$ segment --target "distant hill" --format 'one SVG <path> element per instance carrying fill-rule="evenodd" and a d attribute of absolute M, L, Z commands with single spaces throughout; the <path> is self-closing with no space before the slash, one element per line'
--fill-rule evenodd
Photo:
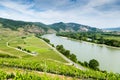
<path fill-rule="evenodd" d="M 24 30 L 24 31 L 32 33 L 47 33 L 62 32 L 71 32 L 69 31 L 73 32 L 77 32 L 75 31 L 79 32 L 83 31 L 81 32 L 86 31 L 96 31 L 94 32 L 98 31 L 102 31 L 102 30 L 97 28 L 84 25 L 76 23 L 65 23 L 61 22 L 52 24 L 51 25 L 47 25 L 43 23 L 39 22 L 32 22 L 18 21 L 9 19 L 1 18 L 0 19 L 0 25 L 2 25 L 2 27 L 7 28 L 9 28 L 13 30 L 18 30 L 16 29 L 23 28 Z"/>
<path fill-rule="evenodd" d="M 50 28 L 46 25 L 42 23 L 38 22 L 29 22 L 19 21 L 8 19 L 0 18 L 0 25 L 1 23 L 2 27 L 7 28 L 9 28 L 13 30 L 17 30 L 18 28 L 22 28 L 26 31 L 31 32 L 35 32 L 39 33 L 48 31 L 49 29 Z"/>
<path fill-rule="evenodd" d="M 115 27 L 117 28 L 106 28 L 102 30 L 114 31 L 119 31 L 120 33 L 120 27 Z"/>
<path fill-rule="evenodd" d="M 98 31 L 102 31 L 102 30 L 97 28 L 84 25 L 76 23 L 68 23 L 58 22 L 60 23 L 56 23 L 49 25 L 52 29 L 53 29 L 60 32 L 63 31 L 68 31 L 66 32 L 72 31 L 70 32 L 75 32 L 78 31 L 76 32 L 86 31 L 84 32 L 88 31 L 92 31 L 97 32 Z"/>

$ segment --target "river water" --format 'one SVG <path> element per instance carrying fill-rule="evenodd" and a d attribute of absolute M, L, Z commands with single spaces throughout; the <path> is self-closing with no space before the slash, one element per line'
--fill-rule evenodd
<path fill-rule="evenodd" d="M 65 37 L 56 36 L 55 34 L 48 34 L 41 36 L 48 39 L 49 39 L 51 43 L 55 45 L 55 46 L 58 45 L 63 45 L 65 49 L 70 50 L 70 52 L 75 54 L 76 55 L 78 60 L 83 61 L 88 61 L 92 59 L 95 59 L 99 61 L 100 67 L 98 67 L 102 70 L 105 70 L 109 72 L 113 72 L 120 73 L 120 49 L 116 48 L 110 47 L 103 45 L 96 44 L 82 41 L 80 41 L 69 39 Z"/>

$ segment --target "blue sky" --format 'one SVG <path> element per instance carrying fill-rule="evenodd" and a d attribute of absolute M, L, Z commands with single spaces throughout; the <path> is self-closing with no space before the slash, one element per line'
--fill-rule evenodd
<path fill-rule="evenodd" d="M 58 22 L 73 22 L 87 25 L 100 28 L 113 27 L 120 27 L 120 0 L 0 0 L 0 17 L 12 19 L 17 20 L 29 21 L 36 22 L 42 22 L 48 24 L 50 24 Z"/>

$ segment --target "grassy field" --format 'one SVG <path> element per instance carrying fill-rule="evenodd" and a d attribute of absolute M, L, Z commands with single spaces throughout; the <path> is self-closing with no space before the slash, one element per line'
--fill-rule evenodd
<path fill-rule="evenodd" d="M 22 29 L 20 29 L 17 31 L 13 31 L 9 29 L 0 28 L 0 52 L 3 57 L 3 53 L 4 55 L 15 56 L 19 58 L 27 58 L 33 60 L 31 59 L 35 60 L 46 59 L 56 60 L 61 62 L 65 62 L 66 64 L 66 61 L 56 52 L 43 41 L 36 37 L 32 34 L 25 33 Z M 25 53 L 25 52 L 18 50 L 17 51 L 17 46 L 21 46 L 23 48 L 27 50 L 30 50 L 32 52 L 37 53 L 36 56 L 32 56 L 28 54 Z M 7 45 L 8 43 L 8 47 Z"/>
<path fill-rule="evenodd" d="M 0 32 L 0 62 L 3 62 L 0 65 L 0 70 L 5 72 L 7 75 L 7 73 L 11 73 L 11 72 L 16 74 L 16 70 L 20 70 L 17 68 L 15 63 L 21 64 L 21 65 L 26 66 L 22 64 L 25 64 L 24 63 L 24 62 L 28 62 L 26 67 L 38 66 L 37 65 L 37 64 L 41 64 L 42 65 L 46 63 L 47 66 L 47 62 L 50 66 L 49 62 L 53 62 L 53 64 L 51 64 L 51 70 L 54 63 L 55 65 L 57 60 L 58 63 L 67 63 L 67 61 L 62 58 L 59 54 L 50 47 L 42 40 L 36 37 L 32 34 L 27 34 L 27 35 L 23 33 L 22 35 L 21 31 L 13 31 L 9 29 L 1 29 Z M 61 76 L 60 78 L 59 75 L 56 75 L 52 77 L 51 76 L 47 74 L 48 75 L 43 75 L 39 74 L 39 76 L 39 77 L 43 80 L 45 79 L 48 80 L 46 79 L 55 80 L 61 80 Z M 38 53 L 33 56 L 34 55 L 30 55 L 24 52 L 17 49 L 17 46 L 21 46 L 23 48 L 32 51 L 30 52 L 35 52 Z M 35 73 L 33 69 L 32 72 L 29 73 L 29 75 L 33 74 L 33 71 L 35 74 L 35 76 L 38 76 L 38 75 L 36 75 L 36 71 Z M 1 71 L 0 80 L 2 80 L 2 75 L 1 77 L 2 73 Z M 24 71 L 23 67 L 21 70 L 21 72 L 25 72 Z M 8 65 L 4 64 L 4 62 L 10 64 Z M 30 65 L 32 61 L 32 64 L 33 62 L 32 66 Z M 3 77 L 5 77 L 5 74 L 3 74 Z M 63 79 L 66 79 L 66 77 L 63 77 Z M 12 62 L 9 63 L 9 61 L 14 61 Z M 25 70 L 25 71 L 30 72 L 28 70 Z M 21 74 L 21 76 L 22 76 L 24 77 L 25 76 Z M 10 66 L 13 64 L 15 66 Z M 41 67 L 38 69 L 42 69 Z M 69 79 L 71 80 L 74 78 Z M 32 78 L 31 80 L 33 80 Z M 26 38 L 23 38 L 24 37 Z M 23 61 L 24 60 L 26 61 Z"/>
<path fill-rule="evenodd" d="M 61 56 L 50 47 L 47 45 L 46 44 L 44 41 L 38 38 L 33 35 L 29 35 L 31 36 L 28 36 L 23 39 L 21 38 L 23 37 L 19 37 L 15 38 L 9 42 L 9 45 L 13 47 L 17 48 L 17 46 L 21 46 L 21 48 L 28 50 L 29 50 L 34 53 L 35 53 L 35 56 L 30 58 L 36 60 L 46 59 L 57 60 L 57 61 L 66 62 Z"/>
<path fill-rule="evenodd" d="M 16 56 L 20 57 L 25 56 L 29 55 L 27 54 L 26 54 L 20 51 L 7 47 L 6 45 L 8 41 L 18 36 L 20 36 L 18 32 L 14 31 L 1 29 L 0 32 L 0 53 L 3 53 Z"/>

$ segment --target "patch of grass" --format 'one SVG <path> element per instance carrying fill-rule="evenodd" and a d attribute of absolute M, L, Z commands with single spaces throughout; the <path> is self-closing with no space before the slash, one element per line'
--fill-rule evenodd
<path fill-rule="evenodd" d="M 66 62 L 61 56 L 50 47 L 49 46 L 45 44 L 45 42 L 38 38 L 34 36 L 30 36 L 28 37 L 24 38 L 26 39 L 19 38 L 15 38 L 17 39 L 12 40 L 8 43 L 10 43 L 10 46 L 17 48 L 17 46 L 21 46 L 23 49 L 30 50 L 32 52 L 38 53 L 37 54 L 37 56 L 33 57 L 30 58 L 33 59 L 37 59 L 35 60 L 44 59 L 50 59 L 57 60 L 62 62 Z M 24 43 L 25 41 L 25 45 Z"/>

